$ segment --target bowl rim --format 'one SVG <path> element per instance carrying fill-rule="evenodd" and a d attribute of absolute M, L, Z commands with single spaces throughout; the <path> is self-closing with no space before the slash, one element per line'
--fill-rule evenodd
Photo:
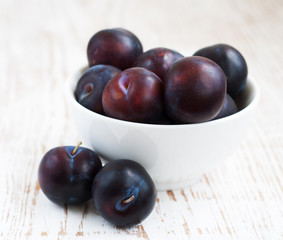
<path fill-rule="evenodd" d="M 143 123 L 133 122 L 112 118 L 92 111 L 86 108 L 78 102 L 76 100 L 74 94 L 74 89 L 79 78 L 87 68 L 82 66 L 81 68 L 69 76 L 66 81 L 65 86 L 65 95 L 69 100 L 70 104 L 74 104 L 76 106 L 80 108 L 87 114 L 94 117 L 105 121 L 112 122 L 118 124 L 131 126 L 136 127 L 165 129 L 180 128 L 191 128 L 201 126 L 211 126 L 222 123 L 224 121 L 233 121 L 234 119 L 239 117 L 255 108 L 259 101 L 260 96 L 260 92 L 258 84 L 251 77 L 247 76 L 247 84 L 250 84 L 251 88 L 253 92 L 253 96 L 247 106 L 240 110 L 236 113 L 226 117 L 214 120 L 199 123 L 177 124 L 157 124 Z"/>

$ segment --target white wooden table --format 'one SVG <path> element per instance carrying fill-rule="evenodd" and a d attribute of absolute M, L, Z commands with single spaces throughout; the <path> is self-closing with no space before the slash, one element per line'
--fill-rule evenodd
<path fill-rule="evenodd" d="M 177 0 L 173 1 L 125 0 L 63 0 L 59 1 L 53 0 L 0 0 L 0 162 L 0 239 L 97 239 L 101 240 L 118 239 L 165 239 L 250 239 L 283 239 L 283 26 L 283 0 L 211 1 L 199 1 Z M 155 210 L 143 223 L 131 228 L 123 229 L 115 228 L 97 215 L 91 203 L 78 207 L 60 208 L 46 199 L 37 184 L 37 173 L 38 165 L 43 155 L 48 149 L 60 145 L 74 145 L 79 141 L 79 137 L 69 117 L 64 96 L 64 84 L 67 76 L 79 67 L 86 64 L 86 46 L 90 37 L 98 30 L 113 27 L 124 27 L 134 32 L 141 40 L 145 50 L 160 46 L 191 52 L 215 43 L 227 43 L 239 49 L 247 60 L 250 75 L 259 83 L 262 93 L 259 107 L 252 126 L 240 147 L 224 164 L 202 176 L 200 180 L 189 188 L 177 191 L 159 192 Z"/>

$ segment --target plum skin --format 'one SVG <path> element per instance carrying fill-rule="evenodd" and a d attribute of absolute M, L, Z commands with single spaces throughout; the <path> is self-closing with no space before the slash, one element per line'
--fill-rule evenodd
<path fill-rule="evenodd" d="M 158 76 L 146 69 L 137 67 L 130 68 L 114 76 L 106 85 L 103 93 L 102 100 L 103 108 L 107 116 L 122 120 L 135 122 L 148 123 L 155 121 L 160 118 L 163 110 L 163 83 Z"/>
<path fill-rule="evenodd" d="M 67 204 L 76 205 L 82 203 L 91 199 L 91 188 L 93 179 L 102 167 L 101 160 L 95 152 L 89 149 L 82 147 L 78 148 L 74 155 L 71 155 L 75 147 L 73 146 L 63 146 L 61 147 L 57 147 L 50 150 L 44 155 L 39 166 L 38 173 L 38 179 L 41 189 L 48 199 L 57 204 L 62 205 Z"/>
<path fill-rule="evenodd" d="M 128 226 L 137 224 L 144 220 L 153 210 L 156 200 L 156 188 L 151 178 L 144 168 L 139 164 L 131 160 L 120 159 L 122 160 L 117 160 L 107 163 L 94 179 L 92 187 L 92 197 L 94 205 L 100 215 L 111 223 L 117 226 Z"/>
<path fill-rule="evenodd" d="M 200 56 L 208 58 L 217 63 L 223 70 L 226 76 L 227 82 L 227 93 L 233 98 L 237 98 L 244 89 L 246 85 L 246 81 L 248 73 L 247 65 L 245 60 L 241 53 L 236 49 L 229 45 L 225 44 L 217 44 L 207 47 L 203 48 L 197 51 L 193 56 Z"/>
<path fill-rule="evenodd" d="M 226 117 L 231 115 L 237 112 L 238 112 L 238 108 L 236 104 L 229 94 L 226 94 L 226 95 L 225 99 L 224 104 L 221 110 L 218 114 L 213 120 L 214 120 Z"/>
<path fill-rule="evenodd" d="M 77 84 L 74 94 L 77 101 L 82 105 L 92 111 L 96 112 L 100 114 L 104 114 L 102 103 L 102 94 L 105 87 L 107 83 L 112 77 L 121 72 L 118 68 L 112 66 L 106 65 L 95 65 L 86 70 L 80 78 Z"/>
<path fill-rule="evenodd" d="M 165 77 L 165 75 L 169 67 L 175 62 L 180 59 L 184 57 L 184 56 L 177 52 L 173 50 L 166 48 L 154 48 L 145 52 L 139 56 L 136 62 L 135 66 L 145 68 L 153 72 L 163 81 Z"/>
<path fill-rule="evenodd" d="M 139 55 L 143 53 L 143 48 L 141 43 L 137 37 L 131 32 L 121 28 L 115 28 L 109 29 L 102 30 L 93 35 L 88 44 L 87 49 L 87 54 L 88 58 L 89 66 L 100 64 L 105 64 L 114 66 L 122 70 L 133 67 L 135 62 Z"/>
<path fill-rule="evenodd" d="M 168 69 L 165 80 L 165 92 L 164 94 L 165 108 L 168 115 L 175 123 L 197 123 L 211 120 L 219 113 L 224 103 L 226 90 L 226 81 L 225 76 L 221 68 L 214 62 L 206 58 L 193 56 L 180 59 L 176 62 Z"/>

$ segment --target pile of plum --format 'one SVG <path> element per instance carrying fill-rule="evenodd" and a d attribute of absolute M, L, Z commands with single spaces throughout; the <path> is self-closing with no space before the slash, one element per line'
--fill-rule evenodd
<path fill-rule="evenodd" d="M 154 48 L 144 52 L 141 42 L 133 33 L 123 29 L 116 28 L 99 31 L 89 41 L 87 51 L 89 66 L 78 81 L 75 91 L 75 98 L 80 104 L 94 112 L 118 119 L 133 122 L 160 124 L 176 124 L 199 123 L 225 117 L 237 112 L 238 108 L 234 101 L 246 87 L 247 65 L 241 53 L 231 46 L 224 44 L 219 44 L 201 49 L 192 56 L 186 57 L 175 51 L 165 48 Z"/>
<path fill-rule="evenodd" d="M 239 111 L 233 99 L 239 96 L 245 87 L 247 75 L 247 65 L 241 54 L 233 47 L 223 44 L 216 45 L 199 50 L 192 57 L 185 57 L 175 51 L 165 48 L 155 48 L 143 53 L 142 45 L 136 36 L 127 30 L 118 28 L 103 30 L 97 33 L 90 39 L 87 49 L 89 68 L 83 73 L 76 86 L 74 94 L 76 99 L 80 104 L 94 112 L 118 119 L 127 121 L 157 124 L 173 124 L 198 123 L 228 116 Z M 125 226 L 137 224 L 143 220 L 150 214 L 154 207 L 156 199 L 156 188 L 150 176 L 142 166 L 131 160 L 122 159 L 110 162 L 103 166 L 99 157 L 94 151 L 79 146 L 67 146 L 53 148 L 46 153 L 41 161 L 38 172 L 38 181 L 43 192 L 50 200 L 57 204 L 80 204 L 91 199 L 99 214 L 114 225 Z"/>

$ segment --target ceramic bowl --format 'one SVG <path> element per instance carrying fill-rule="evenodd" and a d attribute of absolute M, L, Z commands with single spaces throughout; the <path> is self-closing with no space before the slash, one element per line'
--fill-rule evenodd
<path fill-rule="evenodd" d="M 138 162 L 145 167 L 153 179 L 158 190 L 177 189 L 185 187 L 195 181 L 203 174 L 221 163 L 236 150 L 250 125 L 254 111 L 258 102 L 259 96 L 259 90 L 257 85 L 252 79 L 248 78 L 246 89 L 239 99 L 238 104 L 240 111 L 230 116 L 220 119 L 202 123 L 194 124 L 168 125 L 143 124 L 119 120 L 98 114 L 89 110 L 81 105 L 75 100 L 74 91 L 76 85 L 85 68 L 82 68 L 67 79 L 66 87 L 66 98 L 70 114 L 84 143 L 93 149 L 103 158 L 107 160 L 130 159 Z"/>

